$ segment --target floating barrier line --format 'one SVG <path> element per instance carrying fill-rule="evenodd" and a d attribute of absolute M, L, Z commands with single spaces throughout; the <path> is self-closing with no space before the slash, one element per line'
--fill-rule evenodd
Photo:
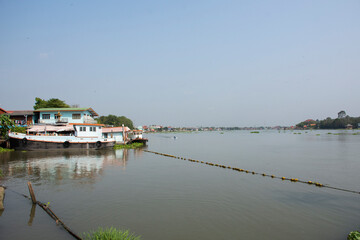
<path fill-rule="evenodd" d="M 196 160 L 189 158 L 180 157 L 168 154 L 153 151 L 147 150 L 143 150 L 143 151 L 163 156 L 182 160 L 199 163 L 222 168 L 237 171 L 239 172 L 250 173 L 253 175 L 262 175 L 263 177 L 267 177 L 275 179 L 279 179 L 283 181 L 287 181 L 303 183 L 309 185 L 313 185 L 317 187 L 323 187 L 336 190 L 347 192 L 351 193 L 360 194 L 360 192 L 348 189 L 335 187 L 327 185 L 322 184 L 318 182 L 300 180 L 297 178 L 293 178 L 281 177 L 264 173 L 260 173 L 243 169 L 234 167 L 227 166 L 220 164 L 216 164 L 209 162 L 202 161 Z"/>

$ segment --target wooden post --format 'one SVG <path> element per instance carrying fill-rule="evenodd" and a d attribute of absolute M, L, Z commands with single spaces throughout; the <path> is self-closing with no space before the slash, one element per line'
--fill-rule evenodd
<path fill-rule="evenodd" d="M 32 187 L 31 182 L 26 183 L 28 184 L 29 192 L 31 196 L 32 202 L 34 204 L 36 204 L 37 203 L 34 192 Z"/>

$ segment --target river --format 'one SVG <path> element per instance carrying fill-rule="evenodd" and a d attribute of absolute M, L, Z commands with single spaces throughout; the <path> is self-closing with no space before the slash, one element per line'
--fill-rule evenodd
<path fill-rule="evenodd" d="M 314 131 L 261 131 L 255 134 L 248 131 L 239 131 L 184 133 L 158 133 L 145 135 L 149 140 L 147 150 L 248 170 L 248 173 L 160 155 L 138 149 L 121 150 L 37 151 L 0 153 L 0 167 L 5 175 L 0 184 L 7 186 L 4 211 L 0 217 L 0 229 L 1 239 L 73 239 L 68 233 L 60 227 L 39 207 L 33 208 L 30 201 L 17 193 L 28 194 L 27 182 L 31 180 L 37 200 L 46 203 L 75 232 L 79 234 L 102 227 L 113 226 L 120 229 L 127 229 L 146 240 L 223 239 L 317 239 L 335 240 L 346 239 L 348 232 L 360 229 L 360 194 L 268 177 L 268 175 L 316 182 L 332 187 L 360 192 L 360 135 L 355 135 L 359 130 L 339 131 L 318 130 Z M 251 174 L 252 171 L 267 175 Z"/>

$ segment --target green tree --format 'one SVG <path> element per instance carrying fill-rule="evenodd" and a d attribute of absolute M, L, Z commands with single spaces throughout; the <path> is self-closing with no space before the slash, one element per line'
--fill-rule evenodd
<path fill-rule="evenodd" d="M 5 137 L 6 137 L 8 132 L 14 125 L 13 121 L 10 119 L 9 115 L 3 114 L 1 115 L 0 116 L 0 136 Z"/>
<path fill-rule="evenodd" d="M 56 98 L 52 98 L 46 101 L 46 100 L 36 97 L 35 100 L 35 105 L 33 106 L 34 110 L 36 110 L 42 108 L 67 108 L 71 107 L 69 105 L 65 103 L 65 101 Z"/>
<path fill-rule="evenodd" d="M 124 116 L 120 116 L 111 115 L 111 114 L 107 116 L 102 116 L 99 118 L 98 119 L 98 123 L 107 125 L 111 125 L 115 127 L 122 126 L 122 124 L 123 124 L 131 129 L 134 129 L 133 122 L 128 118 Z"/>

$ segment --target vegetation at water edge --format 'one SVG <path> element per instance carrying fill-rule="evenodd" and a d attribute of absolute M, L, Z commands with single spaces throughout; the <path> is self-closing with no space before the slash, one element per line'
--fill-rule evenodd
<path fill-rule="evenodd" d="M 7 137 L 7 133 L 11 128 L 14 124 L 10 118 L 9 115 L 3 114 L 1 114 L 0 117 L 0 136 L 3 137 Z"/>
<path fill-rule="evenodd" d="M 120 145 L 116 145 L 115 144 L 114 149 L 131 149 L 140 148 L 144 146 L 144 144 L 142 143 L 131 143 L 133 144 Z"/>
<path fill-rule="evenodd" d="M 15 149 L 9 149 L 0 147 L 0 153 L 5 152 L 15 151 L 13 150 Z"/>
<path fill-rule="evenodd" d="M 356 231 L 353 231 L 352 233 L 351 231 L 347 238 L 347 240 L 360 240 L 360 232 Z"/>
<path fill-rule="evenodd" d="M 252 133 L 261 133 L 258 131 L 251 131 L 253 132 L 249 132 Z"/>
<path fill-rule="evenodd" d="M 25 133 L 26 133 L 26 128 L 24 127 L 20 127 L 15 125 L 15 123 L 11 120 L 9 115 L 5 114 L 1 114 L 0 117 L 0 137 L 5 137 L 6 139 L 8 131 L 11 130 L 12 132 Z"/>
<path fill-rule="evenodd" d="M 296 126 L 297 128 L 314 129 L 346 129 L 349 124 L 353 127 L 351 128 L 356 128 L 359 126 L 360 122 L 360 117 L 351 117 L 347 115 L 345 111 L 340 111 L 337 118 L 333 119 L 329 117 L 325 119 L 321 120 L 316 119 L 318 120 L 309 119 L 300 123 L 299 122 Z"/>
<path fill-rule="evenodd" d="M 135 236 L 127 230 L 125 231 L 115 229 L 117 228 L 112 227 L 110 228 L 105 228 L 107 229 L 100 228 L 96 231 L 91 232 L 89 233 L 85 233 L 83 239 L 86 240 L 139 240 L 141 239 L 140 236 Z"/>

